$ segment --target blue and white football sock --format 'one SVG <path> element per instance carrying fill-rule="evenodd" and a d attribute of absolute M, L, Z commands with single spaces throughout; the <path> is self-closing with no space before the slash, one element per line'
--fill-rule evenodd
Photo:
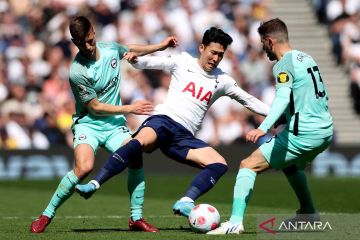
<path fill-rule="evenodd" d="M 188 197 L 183 197 L 178 201 L 183 202 L 194 202 L 194 200 Z"/>
<path fill-rule="evenodd" d="M 215 163 L 207 165 L 204 169 L 203 169 L 199 172 L 193 180 L 190 186 L 184 196 L 189 198 L 193 200 L 195 200 L 208 191 L 213 187 L 221 176 L 225 174 L 228 168 L 227 165 L 220 163 Z"/>
<path fill-rule="evenodd" d="M 136 159 L 134 160 L 141 158 L 142 154 L 142 152 L 141 145 L 139 141 L 135 139 L 131 139 L 128 143 L 121 147 L 113 153 L 113 154 L 106 162 L 95 177 L 95 180 L 101 185 L 109 179 L 123 171 L 128 166 L 131 159 Z"/>

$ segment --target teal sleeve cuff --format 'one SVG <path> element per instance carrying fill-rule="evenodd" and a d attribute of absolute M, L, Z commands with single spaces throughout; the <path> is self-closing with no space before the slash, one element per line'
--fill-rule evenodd
<path fill-rule="evenodd" d="M 262 123 L 258 128 L 265 132 L 266 133 L 280 117 L 283 114 L 287 107 L 290 101 L 290 97 L 291 89 L 288 87 L 281 87 L 277 89 L 275 99 L 272 105 L 269 113 L 265 119 Z"/>

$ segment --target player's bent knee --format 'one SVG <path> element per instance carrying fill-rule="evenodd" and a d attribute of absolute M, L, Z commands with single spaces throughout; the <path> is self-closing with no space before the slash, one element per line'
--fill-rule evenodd
<path fill-rule="evenodd" d="M 222 164 L 226 166 L 227 166 L 227 164 L 226 160 L 222 157 L 217 157 L 219 158 L 214 158 L 211 162 L 210 164 L 217 163 Z"/>
<path fill-rule="evenodd" d="M 250 157 L 247 158 L 241 161 L 240 166 L 240 168 L 247 168 L 253 170 L 254 172 L 258 172 L 258 169 L 259 167 L 256 160 L 250 156 Z"/>
<path fill-rule="evenodd" d="M 240 162 L 240 168 L 247 168 L 252 169 L 252 165 L 254 164 L 251 163 L 251 159 L 249 158 L 247 158 L 243 160 Z"/>
<path fill-rule="evenodd" d="M 251 157 L 251 156 L 241 161 L 240 166 L 240 168 L 246 168 L 250 169 L 255 172 L 258 173 L 260 173 L 270 168 L 270 166 L 265 160 L 259 159 L 255 157 Z"/>
<path fill-rule="evenodd" d="M 90 174 L 93 169 L 93 166 L 91 165 L 85 165 L 81 166 L 75 166 L 74 168 L 74 172 L 77 177 L 81 179 L 85 178 L 88 174 Z"/>
<path fill-rule="evenodd" d="M 223 156 L 218 153 L 215 149 L 211 148 L 209 148 L 207 152 L 206 160 L 205 164 L 212 164 L 217 163 L 222 164 L 226 166 L 227 166 L 227 163 Z"/>
<path fill-rule="evenodd" d="M 137 138 L 137 137 L 130 141 L 134 141 L 135 140 L 139 142 L 141 146 L 141 150 L 144 152 L 147 152 L 153 150 L 155 146 L 155 141 L 154 143 L 152 142 L 146 141 L 148 140 L 141 138 Z"/>
<path fill-rule="evenodd" d="M 227 168 L 228 166 L 226 160 L 222 158 L 223 159 L 219 158 L 215 158 L 211 159 L 212 158 L 208 158 L 202 161 L 200 160 L 199 162 L 200 166 L 205 167 L 209 166 L 210 165 L 217 164 L 225 166 Z"/>

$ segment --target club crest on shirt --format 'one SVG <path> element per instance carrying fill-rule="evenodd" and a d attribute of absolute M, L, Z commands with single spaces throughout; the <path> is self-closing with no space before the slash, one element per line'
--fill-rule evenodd
<path fill-rule="evenodd" d="M 79 136 L 79 140 L 85 140 L 87 138 L 85 134 L 83 134 Z"/>
<path fill-rule="evenodd" d="M 289 77 L 287 73 L 285 72 L 280 72 L 277 77 L 277 81 L 280 83 L 285 83 L 289 81 Z"/>
<path fill-rule="evenodd" d="M 219 81 L 217 77 L 215 80 L 215 89 L 218 87 Z"/>
<path fill-rule="evenodd" d="M 111 67 L 115 69 L 117 66 L 117 61 L 114 57 L 111 61 Z"/>
<path fill-rule="evenodd" d="M 301 53 L 297 55 L 297 60 L 301 62 L 302 62 L 305 56 L 303 53 Z"/>

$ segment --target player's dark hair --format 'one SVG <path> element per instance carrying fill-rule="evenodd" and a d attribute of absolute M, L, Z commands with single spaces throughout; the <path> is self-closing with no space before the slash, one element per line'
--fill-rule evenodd
<path fill-rule="evenodd" d="M 90 31 L 92 27 L 92 25 L 88 18 L 87 18 L 83 16 L 79 16 L 72 19 L 71 19 L 69 27 L 70 32 L 73 39 L 77 40 L 81 39 L 85 39 L 87 35 Z"/>
<path fill-rule="evenodd" d="M 263 37 L 272 37 L 276 39 L 280 42 L 287 42 L 289 41 L 288 36 L 288 30 L 286 25 L 283 21 L 278 18 L 275 18 L 262 23 L 261 24 L 258 28 L 258 33 Z"/>
<path fill-rule="evenodd" d="M 211 27 L 210 29 L 206 30 L 203 36 L 202 43 L 203 45 L 207 46 L 212 42 L 221 44 L 225 49 L 232 43 L 233 39 L 226 33 L 220 29 L 219 29 L 215 27 Z"/>

